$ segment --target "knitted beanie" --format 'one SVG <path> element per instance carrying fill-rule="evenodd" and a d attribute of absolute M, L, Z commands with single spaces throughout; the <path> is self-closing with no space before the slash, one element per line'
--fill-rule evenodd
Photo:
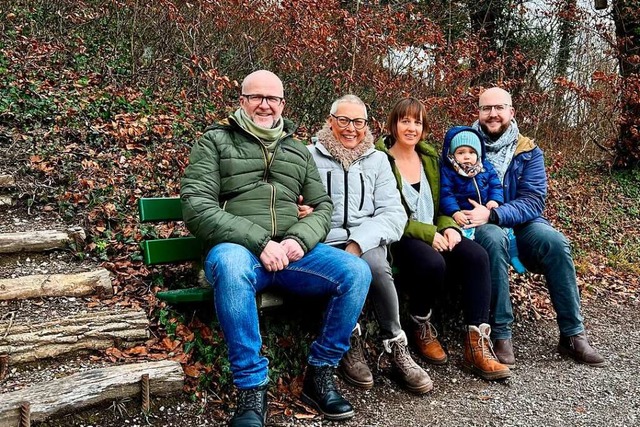
<path fill-rule="evenodd" d="M 478 136 L 474 132 L 468 131 L 462 131 L 455 135 L 450 142 L 449 153 L 452 154 L 454 153 L 456 149 L 462 146 L 468 146 L 474 149 L 479 157 L 482 155 L 481 150 L 481 142 Z"/>

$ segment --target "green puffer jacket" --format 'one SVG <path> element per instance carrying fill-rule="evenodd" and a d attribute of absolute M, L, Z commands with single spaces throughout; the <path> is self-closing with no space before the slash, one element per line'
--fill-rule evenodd
<path fill-rule="evenodd" d="M 431 245 L 436 232 L 441 232 L 448 228 L 454 228 L 459 231 L 461 230 L 451 216 L 439 215 L 438 211 L 440 195 L 440 172 L 439 161 L 440 155 L 434 147 L 424 141 L 419 142 L 416 146 L 416 150 L 421 158 L 424 170 L 431 189 L 435 213 L 433 224 L 428 224 L 411 219 L 411 213 L 402 191 L 402 177 L 395 163 L 395 160 L 388 150 L 390 142 L 388 137 L 382 137 L 376 143 L 376 149 L 384 152 L 387 154 L 401 194 L 402 203 L 409 218 L 404 230 L 403 236 L 422 240 Z"/>
<path fill-rule="evenodd" d="M 323 186 L 313 159 L 305 145 L 292 137 L 296 125 L 285 119 L 284 126 L 285 136 L 279 143 L 269 163 L 267 159 L 267 150 L 257 138 L 242 129 L 231 116 L 227 122 L 209 127 L 192 149 L 188 165 L 181 183 L 181 198 L 183 215 L 187 228 L 200 240 L 205 255 L 214 245 L 225 242 L 240 244 L 259 257 L 269 240 L 280 241 L 287 238 L 295 239 L 306 253 L 326 237 L 330 227 L 332 203 Z M 314 207 L 313 213 L 299 221 L 297 214 L 297 197 L 303 195 L 304 203 Z"/>

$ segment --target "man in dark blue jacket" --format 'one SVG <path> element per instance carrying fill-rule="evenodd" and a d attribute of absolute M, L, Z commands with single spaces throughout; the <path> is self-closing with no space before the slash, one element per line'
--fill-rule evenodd
<path fill-rule="evenodd" d="M 510 94 L 502 89 L 494 87 L 480 94 L 478 120 L 472 125 L 482 136 L 485 142 L 486 158 L 494 167 L 502 183 L 504 191 L 504 204 L 491 210 L 473 201 L 474 209 L 463 211 L 469 221 L 468 227 L 476 227 L 475 240 L 486 249 L 490 257 L 492 282 L 491 326 L 495 352 L 501 363 L 512 367 L 516 364 L 511 340 L 513 315 L 509 292 L 509 266 L 508 239 L 501 227 L 512 227 L 515 233 L 520 259 L 529 270 L 544 275 L 548 286 L 552 303 L 556 312 L 560 335 L 558 351 L 579 362 L 594 366 L 605 366 L 605 359 L 588 343 L 580 310 L 580 297 L 569 243 L 563 234 L 553 228 L 543 216 L 547 191 L 547 181 L 542 150 L 531 139 L 520 135 L 514 116 L 514 111 Z"/>

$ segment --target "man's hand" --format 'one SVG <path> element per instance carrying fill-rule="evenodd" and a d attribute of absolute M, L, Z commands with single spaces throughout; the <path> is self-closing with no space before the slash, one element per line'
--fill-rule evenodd
<path fill-rule="evenodd" d="M 288 266 L 289 260 L 286 250 L 282 245 L 270 240 L 260 255 L 260 260 L 267 271 L 275 272 L 282 270 Z"/>
<path fill-rule="evenodd" d="M 312 213 L 315 210 L 311 206 L 303 204 L 303 196 L 299 195 L 297 202 L 298 206 L 298 218 L 301 219 Z"/>
<path fill-rule="evenodd" d="M 466 210 L 460 211 L 465 215 L 467 219 L 467 223 L 463 228 L 470 228 L 482 225 L 488 223 L 490 212 L 486 207 L 482 205 L 471 199 L 467 199 L 475 207 L 471 210 Z"/>
<path fill-rule="evenodd" d="M 363 254 L 361 248 L 358 243 L 351 241 L 346 245 L 345 250 L 347 252 L 359 257 Z"/>
<path fill-rule="evenodd" d="M 463 211 L 458 211 L 454 213 L 452 217 L 459 226 L 462 227 L 468 223 L 467 217 L 461 212 Z"/>
<path fill-rule="evenodd" d="M 446 239 L 448 243 L 448 250 L 450 251 L 460 242 L 462 238 L 460 232 L 459 233 L 456 229 L 450 228 L 446 228 L 443 232 Z"/>
<path fill-rule="evenodd" d="M 304 252 L 301 246 L 296 240 L 292 239 L 284 239 L 280 244 L 284 249 L 288 258 L 289 262 L 294 262 L 300 260 L 304 256 Z"/>

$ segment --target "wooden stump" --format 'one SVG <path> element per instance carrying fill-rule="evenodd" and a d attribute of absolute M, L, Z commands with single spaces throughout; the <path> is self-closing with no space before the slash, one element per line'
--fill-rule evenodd
<path fill-rule="evenodd" d="M 83 296 L 95 294 L 109 296 L 113 294 L 113 290 L 109 273 L 106 269 L 99 269 L 93 271 L 71 274 L 33 275 L 10 279 L 0 279 L 0 300 L 21 299 L 49 296 Z"/>
<path fill-rule="evenodd" d="M 9 355 L 11 364 L 28 362 L 83 350 L 103 350 L 113 346 L 129 347 L 144 341 L 148 338 L 148 319 L 144 310 L 110 308 L 109 310 L 98 310 L 57 319 L 48 319 L 42 322 L 23 324 L 20 319 L 0 319 L 0 355 L 5 354 Z"/>
<path fill-rule="evenodd" d="M 80 410 L 95 404 L 107 402 L 116 399 L 139 396 L 141 392 L 141 377 L 147 373 L 149 377 L 149 392 L 153 395 L 165 395 L 180 392 L 183 386 L 184 376 L 180 363 L 173 361 L 159 361 L 155 362 L 130 364 L 97 369 L 71 375 L 67 377 L 35 385 L 28 388 L 0 395 L 0 427 L 14 427 L 18 425 L 20 414 L 20 407 L 23 402 L 30 402 L 31 421 L 42 421 L 54 415 Z"/>

